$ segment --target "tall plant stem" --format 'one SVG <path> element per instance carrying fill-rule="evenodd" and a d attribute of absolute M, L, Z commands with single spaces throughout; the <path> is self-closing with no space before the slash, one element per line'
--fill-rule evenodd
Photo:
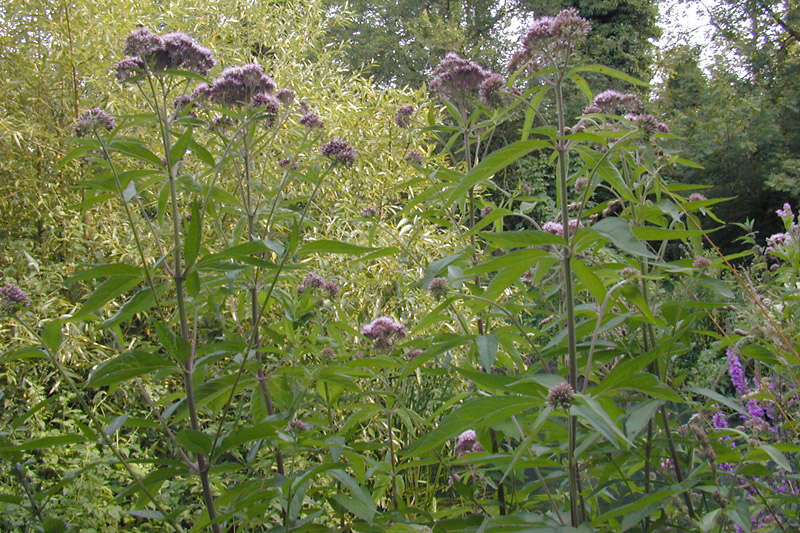
<path fill-rule="evenodd" d="M 568 349 L 567 359 L 568 365 L 568 381 L 573 390 L 577 390 L 577 362 L 574 301 L 574 292 L 572 283 L 571 252 L 569 226 L 567 176 L 568 162 L 568 151 L 566 141 L 558 139 L 556 143 L 558 161 L 557 172 L 560 201 L 561 221 L 563 225 L 563 236 L 566 243 L 563 249 L 562 266 L 564 281 L 564 298 L 566 305 L 566 310 Z M 568 468 L 570 509 L 571 522 L 573 527 L 577 527 L 581 521 L 578 515 L 578 474 L 575 454 L 577 426 L 577 417 L 572 414 L 569 418 Z M 559 75 L 555 85 L 555 90 L 558 124 L 558 138 L 565 136 L 565 108 L 562 89 L 562 79 Z"/>
<path fill-rule="evenodd" d="M 260 335 L 259 326 L 260 318 L 258 298 L 258 287 L 259 271 L 257 267 L 253 279 L 253 285 L 250 289 L 251 304 L 252 344 L 259 366 L 257 373 L 260 391 L 269 415 L 273 415 L 275 411 L 270 392 L 264 367 L 263 354 L 260 348 Z M 255 222 L 257 208 L 252 205 L 251 188 L 249 128 L 242 129 L 245 182 L 243 189 L 245 195 L 243 204 L 245 208 L 248 221 L 248 240 L 252 242 L 256 241 Z M 280 448 L 276 445 L 275 452 L 276 467 L 279 473 L 285 476 L 285 470 L 283 456 Z"/>
<path fill-rule="evenodd" d="M 194 431 L 201 431 L 195 398 L 193 379 L 195 348 L 194 338 L 190 335 L 185 303 L 184 279 L 186 274 L 183 270 L 182 259 L 181 219 L 179 214 L 176 181 L 176 163 L 171 160 L 171 150 L 172 146 L 166 109 L 166 90 L 162 84 L 162 98 L 158 98 L 152 76 L 147 76 L 154 99 L 154 106 L 157 112 L 165 157 L 169 187 L 174 249 L 173 277 L 175 282 L 181 336 L 189 346 L 189 353 L 184 366 L 184 385 L 191 426 Z M 197 460 L 204 501 L 213 533 L 221 533 L 221 529 L 217 521 L 217 515 L 208 473 L 210 466 L 208 459 L 203 453 L 197 453 Z"/>

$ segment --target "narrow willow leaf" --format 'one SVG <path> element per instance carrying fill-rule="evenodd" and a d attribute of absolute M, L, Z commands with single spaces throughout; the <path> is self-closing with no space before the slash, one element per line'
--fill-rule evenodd
<path fill-rule="evenodd" d="M 138 278 L 144 275 L 141 268 L 126 264 L 108 264 L 94 267 L 75 274 L 65 280 L 65 283 L 70 283 L 78 281 L 83 281 L 92 280 L 103 277 L 125 277 Z"/>
<path fill-rule="evenodd" d="M 140 141 L 134 140 L 128 140 L 116 139 L 110 143 L 109 148 L 110 150 L 127 156 L 132 157 L 161 168 L 162 164 L 161 158 L 157 156 L 143 145 Z"/>
<path fill-rule="evenodd" d="M 589 65 L 582 65 L 572 68 L 565 76 L 570 77 L 579 72 L 593 72 L 602 74 L 625 81 L 632 84 L 644 87 L 649 87 L 649 84 L 645 82 L 620 71 L 604 65 L 594 64 Z"/>
<path fill-rule="evenodd" d="M 0 446 L 0 452 L 21 451 L 35 450 L 52 447 L 82 442 L 86 439 L 83 435 L 75 434 L 64 435 L 45 437 L 26 441 L 16 446 Z"/>
<path fill-rule="evenodd" d="M 378 248 L 366 247 L 338 241 L 325 239 L 320 239 L 303 244 L 299 249 L 296 255 L 300 256 L 318 253 L 322 253 L 354 255 L 358 255 L 379 250 Z"/>
<path fill-rule="evenodd" d="M 376 506 L 372 497 L 364 488 L 360 486 L 356 480 L 342 470 L 335 469 L 328 472 L 331 476 L 347 488 L 353 498 L 345 499 L 345 503 L 339 501 L 340 504 L 347 508 L 351 512 L 360 518 L 368 522 L 372 522 L 377 511 Z"/>

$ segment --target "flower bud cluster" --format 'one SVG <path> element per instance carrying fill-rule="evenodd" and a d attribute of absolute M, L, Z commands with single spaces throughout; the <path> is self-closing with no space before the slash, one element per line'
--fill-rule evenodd
<path fill-rule="evenodd" d="M 348 166 L 352 166 L 358 156 L 357 151 L 344 141 L 335 138 L 323 145 L 321 151 L 323 155 L 331 159 L 335 162 Z"/>
<path fill-rule="evenodd" d="M 533 21 L 521 43 L 521 47 L 514 52 L 508 64 L 508 72 L 514 72 L 523 68 L 534 72 L 546 67 L 553 67 L 559 69 L 565 68 L 573 60 L 592 27 L 587 20 L 579 16 L 577 9 L 569 8 L 563 10 L 554 17 L 543 17 Z"/>
<path fill-rule="evenodd" d="M 379 348 L 387 348 L 391 347 L 396 339 L 404 338 L 406 334 L 404 326 L 388 317 L 384 316 L 376 319 L 372 322 L 362 327 L 361 332 L 362 335 L 374 341 L 374 345 Z"/>
<path fill-rule="evenodd" d="M 326 280 L 317 274 L 310 271 L 298 286 L 297 291 L 300 295 L 310 289 L 321 289 L 327 292 L 330 298 L 335 297 L 339 291 L 340 287 L 335 281 Z"/>
<path fill-rule="evenodd" d="M 115 128 L 115 120 L 104 110 L 97 108 L 92 108 L 81 113 L 73 126 L 73 131 L 76 137 L 84 137 L 93 133 L 99 128 L 110 131 Z"/>
<path fill-rule="evenodd" d="M 450 52 L 442 60 L 433 71 L 433 76 L 429 85 L 432 92 L 441 98 L 450 100 L 464 105 L 467 100 L 477 95 L 488 105 L 495 103 L 505 85 L 505 81 L 503 77 L 484 68 L 474 61 L 462 58 L 454 52 Z"/>

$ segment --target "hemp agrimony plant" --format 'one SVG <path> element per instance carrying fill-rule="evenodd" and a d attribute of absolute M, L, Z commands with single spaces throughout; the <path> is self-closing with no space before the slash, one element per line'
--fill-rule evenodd
<path fill-rule="evenodd" d="M 473 371 L 468 363 L 460 370 L 482 394 L 454 411 L 435 430 L 414 444 L 408 453 L 422 456 L 459 432 L 455 420 L 464 418 L 463 426 L 489 434 L 494 456 L 471 459 L 470 464 L 485 466 L 488 482 L 496 486 L 495 498 L 481 503 L 501 515 L 536 509 L 545 513 L 539 525 L 576 527 L 585 524 L 617 531 L 619 516 L 640 509 L 622 521 L 627 528 L 638 523 L 646 531 L 653 527 L 646 508 L 635 503 L 653 492 L 654 456 L 669 460 L 680 488 L 700 482 L 687 480 L 676 434 L 669 421 L 686 401 L 667 384 L 667 352 L 684 349 L 687 331 L 673 326 L 676 308 L 652 301 L 655 282 L 688 272 L 685 267 L 667 266 L 669 241 L 677 238 L 696 250 L 703 232 L 692 213 L 711 204 L 680 196 L 663 178 L 663 171 L 681 160 L 660 145 L 669 138 L 667 126 L 645 111 L 639 95 L 610 90 L 593 93 L 582 73 L 599 73 L 641 86 L 641 82 L 605 66 L 581 64 L 581 52 L 591 25 L 569 8 L 556 15 L 534 21 L 508 64 L 509 81 L 451 53 L 435 69 L 430 88 L 446 103 L 457 126 L 445 147 L 451 151 L 460 137 L 464 164 L 452 169 L 430 172 L 443 177 L 427 191 L 471 240 L 470 251 L 431 263 L 423 283 L 452 302 L 464 299 L 474 317 L 477 334 L 470 332 L 470 318 L 450 306 L 487 377 Z M 557 219 L 539 222 L 526 217 L 517 199 L 493 184 L 491 177 L 533 151 L 551 154 Z M 521 140 L 478 156 L 476 146 L 489 146 L 491 136 L 506 120 L 521 118 Z M 600 459 L 621 469 L 619 482 L 630 476 L 642 484 L 601 496 L 594 490 L 615 476 L 592 467 Z M 494 232 L 476 218 L 479 191 L 506 197 L 504 208 L 493 213 Z M 542 510 L 527 491 L 509 503 L 508 486 L 540 488 L 548 505 Z M 685 487 L 670 493 L 682 496 L 683 518 L 696 519 L 695 505 Z M 529 229 L 505 231 L 503 218 L 520 217 Z M 582 106 L 567 102 L 567 94 L 588 99 Z M 661 416 L 660 432 L 652 421 L 657 411 Z M 524 457 L 530 470 L 514 469 Z M 446 290 L 461 284 L 460 294 Z"/>
<path fill-rule="evenodd" d="M 183 33 L 159 35 L 140 27 L 127 38 L 124 58 L 114 67 L 119 82 L 146 106 L 144 114 L 121 118 L 119 126 L 104 110 L 84 111 L 74 129 L 80 145 L 71 157 L 84 157 L 97 171 L 88 186 L 95 191 L 116 193 L 136 248 L 137 264 L 100 265 L 73 277 L 77 280 L 103 279 L 73 320 L 87 320 L 109 300 L 135 291 L 114 316 L 102 323 L 129 349 L 95 368 L 87 382 L 90 388 L 135 386 L 169 443 L 176 460 L 161 463 L 174 476 L 188 470 L 199 482 L 205 518 L 192 520 L 217 532 L 241 521 L 240 515 L 269 520 L 270 508 L 260 501 L 232 496 L 253 483 L 226 483 L 220 476 L 223 471 L 251 469 L 261 447 L 271 442 L 276 478 L 268 467 L 256 476 L 262 489 L 279 495 L 280 519 L 285 527 L 298 520 L 306 484 L 299 493 L 281 448 L 287 441 L 277 435 L 308 430 L 311 426 L 276 405 L 269 378 L 279 350 L 272 346 L 278 333 L 267 325 L 275 303 L 292 308 L 283 285 L 298 283 L 290 271 L 298 268 L 297 259 L 317 249 L 303 250 L 303 228 L 327 174 L 353 165 L 358 153 L 346 142 L 334 138 L 323 143 L 324 123 L 290 88 L 277 89 L 275 81 L 256 63 L 226 69 L 211 81 L 204 78 L 216 62 L 211 52 Z M 165 509 L 153 490 L 167 479 L 155 472 L 139 481 L 139 488 L 157 510 L 136 512 L 165 520 L 179 531 L 188 514 L 182 509 Z M 156 338 L 119 329 L 129 318 L 147 312 Z M 114 433 L 124 425 L 129 415 L 121 415 L 99 432 Z M 238 458 L 236 450 L 246 443 L 255 443 L 246 457 Z M 333 282 L 324 283 L 329 298 L 335 298 L 339 287 Z M 237 412 L 249 404 L 250 422 Z M 157 378 L 144 382 L 140 378 L 154 371 Z M 269 331 L 274 339 L 265 343 L 263 331 Z M 329 241 L 319 251 L 336 246 Z"/>

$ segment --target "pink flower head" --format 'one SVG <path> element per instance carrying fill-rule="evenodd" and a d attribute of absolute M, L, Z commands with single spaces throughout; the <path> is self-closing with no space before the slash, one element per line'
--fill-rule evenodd
<path fill-rule="evenodd" d="M 577 9 L 570 8 L 563 10 L 554 17 L 543 17 L 533 21 L 521 43 L 521 47 L 514 52 L 507 69 L 511 72 L 524 68 L 534 71 L 550 66 L 561 69 L 565 67 L 576 54 L 591 28 L 587 20 L 579 16 Z"/>
<path fill-rule="evenodd" d="M 384 316 L 376 319 L 372 322 L 362 327 L 361 334 L 366 337 L 374 341 L 375 346 L 379 348 L 389 348 L 394 344 L 394 340 L 404 338 L 406 334 L 404 326 L 388 317 Z"/>

